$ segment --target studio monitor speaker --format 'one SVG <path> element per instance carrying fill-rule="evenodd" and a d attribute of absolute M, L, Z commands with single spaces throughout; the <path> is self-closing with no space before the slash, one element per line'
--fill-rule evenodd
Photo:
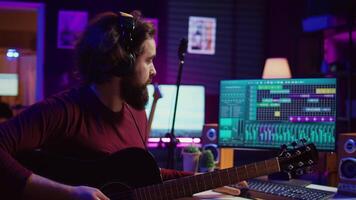
<path fill-rule="evenodd" d="M 338 169 L 340 181 L 339 180 L 338 191 L 339 193 L 346 194 L 356 195 L 356 133 L 343 133 L 339 135 L 338 146 L 338 158 L 339 164 Z"/>
<path fill-rule="evenodd" d="M 214 156 L 214 160 L 217 162 L 218 162 L 220 157 L 220 153 L 218 149 L 217 143 L 218 137 L 218 124 L 213 123 L 211 124 L 205 124 L 203 128 L 202 137 L 202 149 L 205 150 L 211 150 Z"/>
<path fill-rule="evenodd" d="M 231 148 L 218 148 L 218 139 L 219 133 L 218 124 L 213 123 L 211 124 L 205 124 L 203 128 L 202 137 L 202 146 L 203 150 L 204 150 L 208 149 L 212 151 L 215 160 L 219 169 L 223 169 L 233 167 L 233 156 L 234 150 Z"/>

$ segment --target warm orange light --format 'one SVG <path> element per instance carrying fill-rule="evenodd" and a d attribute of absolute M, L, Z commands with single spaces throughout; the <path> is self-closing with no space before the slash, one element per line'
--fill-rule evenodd
<path fill-rule="evenodd" d="M 292 78 L 290 68 L 288 62 L 286 58 L 267 58 L 265 64 L 264 69 L 262 77 L 264 79 L 283 78 Z"/>

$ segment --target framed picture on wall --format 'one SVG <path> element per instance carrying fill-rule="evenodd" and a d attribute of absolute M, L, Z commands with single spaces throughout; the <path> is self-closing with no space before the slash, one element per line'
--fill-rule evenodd
<path fill-rule="evenodd" d="M 57 46 L 58 48 L 67 49 L 74 49 L 75 45 L 81 34 L 84 30 L 88 22 L 88 13 L 84 11 L 59 11 L 58 16 L 58 23 L 57 42 Z"/>
<path fill-rule="evenodd" d="M 216 18 L 190 16 L 189 18 L 188 39 L 188 53 L 195 54 L 208 54 L 212 55 L 215 54 L 215 49 L 216 27 Z"/>

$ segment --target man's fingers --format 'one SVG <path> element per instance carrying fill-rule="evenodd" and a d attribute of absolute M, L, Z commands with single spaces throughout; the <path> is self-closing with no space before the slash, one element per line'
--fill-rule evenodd
<path fill-rule="evenodd" d="M 99 190 L 96 194 L 97 196 L 97 200 L 111 200 L 109 198 L 100 191 Z"/>
<path fill-rule="evenodd" d="M 242 181 L 237 184 L 237 185 L 242 188 L 247 188 L 248 186 L 248 185 L 247 181 Z"/>
<path fill-rule="evenodd" d="M 227 186 L 223 186 L 225 187 L 221 187 L 219 188 L 213 189 L 214 192 L 218 192 L 221 193 L 235 196 L 239 196 L 241 193 L 241 191 L 239 189 Z"/>

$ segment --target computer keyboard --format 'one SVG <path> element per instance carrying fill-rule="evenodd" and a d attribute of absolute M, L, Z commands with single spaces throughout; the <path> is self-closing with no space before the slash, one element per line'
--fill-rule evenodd
<path fill-rule="evenodd" d="M 264 193 L 269 195 L 269 199 L 273 196 L 278 197 L 281 197 L 277 199 L 285 199 L 308 200 L 321 200 L 328 199 L 334 195 L 335 193 L 327 191 L 325 191 L 314 189 L 307 188 L 300 186 L 271 182 L 264 181 L 262 180 L 252 179 L 248 181 L 248 191 L 251 191 L 250 196 L 251 194 L 253 195 L 249 197 L 253 197 L 254 191 L 255 191 L 259 193 Z M 239 185 L 235 184 L 237 185 L 231 185 L 232 187 L 239 188 Z M 261 199 L 261 196 L 257 196 L 255 197 L 260 197 Z"/>

